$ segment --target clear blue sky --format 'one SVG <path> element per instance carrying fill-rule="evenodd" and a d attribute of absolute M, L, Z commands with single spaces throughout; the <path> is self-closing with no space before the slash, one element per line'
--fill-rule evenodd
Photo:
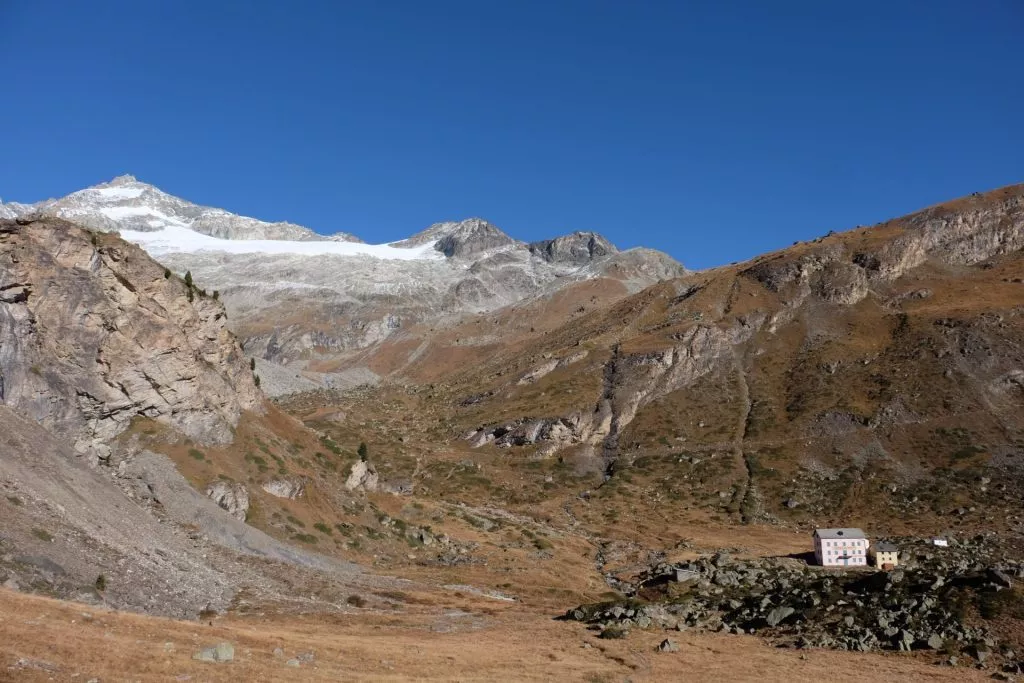
<path fill-rule="evenodd" d="M 642 245 L 663 249 L 693 268 L 741 259 L 833 230 L 874 222 L 957 196 L 1024 180 L 1024 2 L 1017 0 L 886 2 L 639 2 L 587 0 L 450 2 L 445 0 L 297 2 L 0 0 L 0 152 L 0 198 L 36 202 L 129 172 L 183 198 L 266 219 L 295 221 L 322 232 L 353 231 L 369 241 L 392 241 L 440 220 L 482 215 L 520 239 L 536 239 L 576 229 L 600 231 L 622 247 Z"/>

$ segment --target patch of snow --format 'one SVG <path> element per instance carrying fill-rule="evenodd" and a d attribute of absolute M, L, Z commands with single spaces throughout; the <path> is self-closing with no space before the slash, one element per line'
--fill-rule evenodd
<path fill-rule="evenodd" d="M 185 223 L 173 217 L 149 207 L 119 206 L 112 207 L 103 207 L 99 209 L 100 213 L 109 218 L 115 220 L 144 216 L 149 216 L 154 217 L 146 223 L 152 226 L 154 222 L 159 221 L 160 225 L 180 227 L 190 232 L 194 232 L 187 228 Z"/>
<path fill-rule="evenodd" d="M 434 242 L 411 248 L 398 248 L 388 244 L 374 245 L 361 243 L 320 240 L 300 241 L 278 240 L 227 240 L 206 235 L 190 229 L 182 222 L 152 209 L 140 207 L 106 207 L 100 210 L 108 217 L 116 220 L 136 216 L 151 216 L 164 222 L 158 224 L 155 219 L 147 222 L 151 227 L 164 226 L 162 230 L 151 231 L 120 230 L 121 238 L 139 245 L 154 257 L 172 253 L 216 252 L 230 254 L 292 254 L 310 256 L 327 255 L 350 256 L 365 256 L 385 260 L 425 260 L 444 259 L 444 255 L 434 249 Z"/>
<path fill-rule="evenodd" d="M 136 187 L 125 187 L 115 187 L 95 188 L 83 191 L 96 194 L 104 201 L 114 201 L 139 198 L 145 189 Z"/>

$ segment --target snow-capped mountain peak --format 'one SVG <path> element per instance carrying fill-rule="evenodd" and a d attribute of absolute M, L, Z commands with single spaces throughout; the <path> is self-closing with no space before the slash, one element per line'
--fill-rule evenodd
<path fill-rule="evenodd" d="M 198 205 L 168 194 L 156 187 L 140 181 L 132 175 L 121 175 L 109 181 L 74 192 L 60 199 L 47 200 L 31 205 L 0 205 L 0 215 L 8 214 L 41 213 L 72 220 L 93 229 L 137 233 L 175 231 L 178 236 L 187 236 L 181 229 L 224 240 L 243 240 L 361 242 L 357 237 L 340 232 L 327 238 L 305 227 L 287 222 L 268 222 L 234 214 L 222 209 Z M 172 235 L 168 233 L 158 240 L 164 244 Z"/>
<path fill-rule="evenodd" d="M 0 203 L 0 218 L 39 214 L 58 216 L 95 230 L 116 231 L 179 274 L 190 270 L 197 286 L 218 292 L 247 351 L 271 361 L 305 363 L 318 358 L 333 363 L 355 358 L 359 352 L 419 323 L 437 325 L 552 293 L 581 280 L 603 279 L 616 281 L 607 287 L 624 294 L 687 271 L 665 254 L 643 250 L 621 253 L 599 234 L 577 233 L 531 244 L 513 238 L 481 217 L 434 224 L 408 239 L 387 244 L 366 244 L 346 232 L 326 236 L 294 223 L 264 221 L 185 201 L 127 174 L 63 197 L 30 205 Z"/>

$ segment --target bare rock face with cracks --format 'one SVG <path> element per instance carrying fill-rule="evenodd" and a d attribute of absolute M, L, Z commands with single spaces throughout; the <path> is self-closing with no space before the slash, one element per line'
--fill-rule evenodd
<path fill-rule="evenodd" d="M 71 443 L 76 452 L 101 460 L 109 454 L 108 443 L 140 415 L 172 426 L 198 442 L 227 443 L 243 411 L 260 410 L 263 399 L 237 341 L 227 328 L 223 305 L 172 275 L 135 245 L 55 219 L 0 222 L 0 397 L 4 404 L 33 419 Z"/>

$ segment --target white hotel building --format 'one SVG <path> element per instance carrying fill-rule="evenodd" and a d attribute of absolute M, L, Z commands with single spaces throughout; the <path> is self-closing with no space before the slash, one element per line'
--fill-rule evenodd
<path fill-rule="evenodd" d="M 867 566 L 869 542 L 861 529 L 853 528 L 834 528 L 832 529 L 817 529 L 814 533 L 814 543 L 815 559 L 820 566 Z"/>

